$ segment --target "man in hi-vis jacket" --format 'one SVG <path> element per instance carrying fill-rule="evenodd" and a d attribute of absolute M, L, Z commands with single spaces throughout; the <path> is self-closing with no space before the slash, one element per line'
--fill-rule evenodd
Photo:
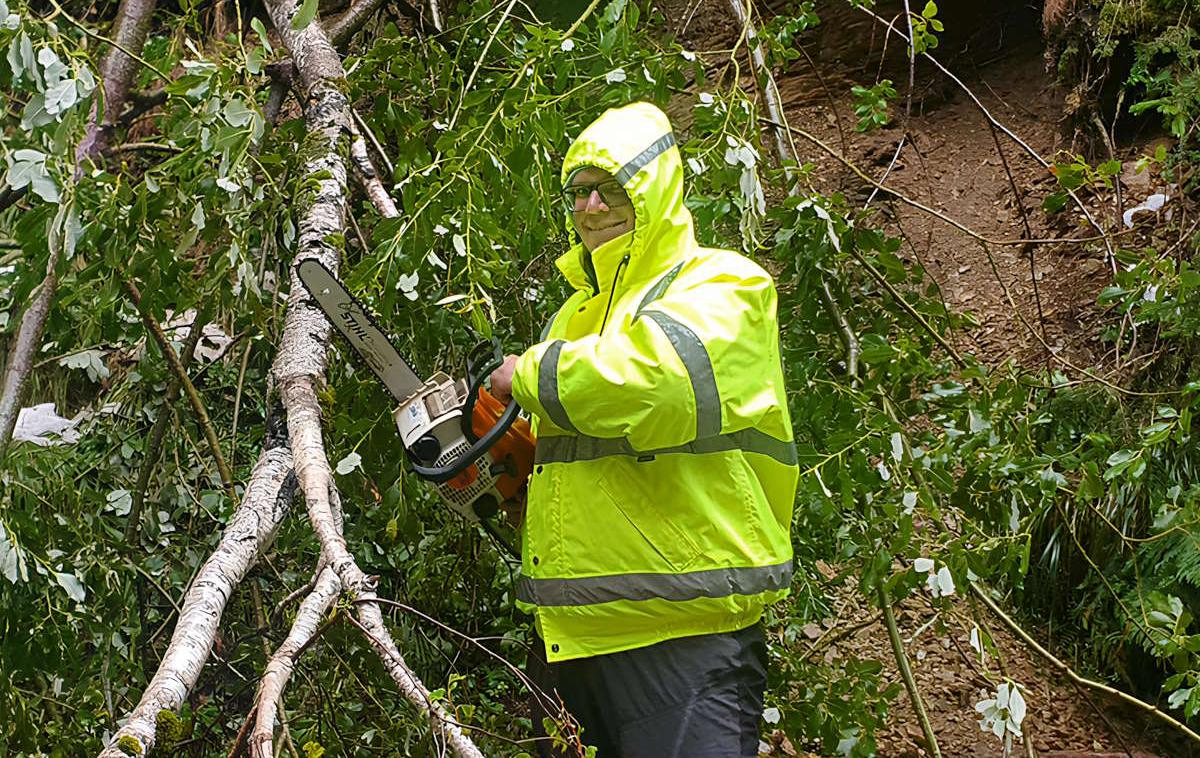
<path fill-rule="evenodd" d="M 607 111 L 574 141 L 562 166 L 563 193 L 572 229 L 581 240 L 556 262 L 575 290 L 555 315 L 538 344 L 506 361 L 492 376 L 493 392 L 503 400 L 510 394 L 533 416 L 537 437 L 535 470 L 530 480 L 522 537 L 522 571 L 515 590 L 519 606 L 534 615 L 547 663 L 530 665 L 543 687 L 555 689 L 583 729 L 582 742 L 597 746 L 599 758 L 727 758 L 756 755 L 766 673 L 766 647 L 759 622 L 765 606 L 787 595 L 793 566 L 789 531 L 798 470 L 781 369 L 774 283 L 763 268 L 735 252 L 701 247 L 684 201 L 682 161 L 667 116 L 646 102 Z"/>

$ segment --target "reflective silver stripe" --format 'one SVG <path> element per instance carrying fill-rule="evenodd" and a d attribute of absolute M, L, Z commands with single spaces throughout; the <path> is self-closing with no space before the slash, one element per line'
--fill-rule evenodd
<path fill-rule="evenodd" d="M 643 310 L 648 305 L 661 297 L 683 268 L 685 262 L 680 262 L 657 281 L 647 292 L 639 304 L 636 315 L 640 316 Z"/>
<path fill-rule="evenodd" d="M 785 465 L 795 466 L 799 462 L 794 442 L 780 440 L 756 429 L 746 429 L 740 431 L 698 440 L 679 446 L 649 450 L 637 450 L 625 439 L 567 435 L 538 437 L 535 451 L 535 462 L 540 464 L 588 461 L 611 456 L 621 456 L 637 458 L 648 458 L 671 454 L 702 454 L 719 453 L 737 450 L 746 453 L 754 453 L 768 456 Z"/>
<path fill-rule="evenodd" d="M 790 587 L 792 574 L 792 560 L 774 566 L 719 568 L 676 574 L 637 573 L 590 577 L 537 579 L 523 576 L 517 578 L 515 590 L 518 600 L 540 606 L 583 606 L 622 600 L 638 601 L 656 599 L 681 602 L 701 598 L 721 598 L 733 595 L 751 595 Z"/>
<path fill-rule="evenodd" d="M 711 359 L 702 341 L 690 328 L 663 312 L 654 309 L 641 312 L 656 322 L 667 336 L 684 364 L 689 376 L 694 394 L 696 410 L 696 438 L 703 439 L 721 434 L 721 405 Z"/>
<path fill-rule="evenodd" d="M 538 382 L 539 400 L 553 423 L 561 428 L 573 431 L 577 431 L 576 427 L 572 424 L 559 398 L 558 379 L 558 365 L 559 355 L 564 344 L 564 340 L 555 340 L 543 354 L 539 367 Z"/>
<path fill-rule="evenodd" d="M 648 164 L 659 155 L 665 152 L 676 143 L 674 132 L 668 132 L 654 142 L 648 147 L 621 167 L 615 175 L 618 182 L 624 185 L 642 168 Z"/>

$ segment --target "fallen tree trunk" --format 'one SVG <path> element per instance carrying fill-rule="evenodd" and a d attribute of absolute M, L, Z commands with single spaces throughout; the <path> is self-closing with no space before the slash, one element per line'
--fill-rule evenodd
<path fill-rule="evenodd" d="M 293 267 L 283 339 L 272 371 L 285 406 L 296 474 L 305 497 L 310 522 L 321 543 L 323 556 L 349 594 L 361 603 L 356 611 L 367 637 L 401 691 L 419 711 L 426 713 L 436 734 L 461 758 L 481 758 L 482 754 L 430 694 L 418 677 L 408 668 L 385 625 L 375 597 L 375 579 L 364 574 L 348 550 L 335 512 L 332 473 L 323 445 L 317 388 L 323 380 L 331 326 L 301 285 Z M 337 271 L 339 251 L 330 241 L 344 239 L 349 139 L 354 130 L 344 89 L 344 74 L 339 57 L 319 24 L 313 23 L 297 31 L 291 27 L 298 8 L 294 0 L 269 3 L 272 21 L 292 56 L 300 78 L 311 150 L 305 168 L 306 175 L 318 178 L 315 191 L 301 201 L 297 261 L 315 257 L 331 271 Z"/>
<path fill-rule="evenodd" d="M 158 713 L 163 710 L 177 711 L 197 680 L 210 653 L 222 613 L 231 594 L 272 540 L 276 530 L 290 510 L 294 489 L 291 452 L 285 445 L 263 451 L 253 471 L 241 503 L 232 517 L 217 547 L 202 567 L 184 599 L 181 613 L 163 660 L 137 705 L 100 755 L 104 758 L 119 758 L 126 755 L 144 755 L 153 744 Z"/>

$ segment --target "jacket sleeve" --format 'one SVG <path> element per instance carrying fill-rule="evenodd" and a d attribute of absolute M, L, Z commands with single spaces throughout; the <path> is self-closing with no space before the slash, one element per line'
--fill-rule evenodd
<path fill-rule="evenodd" d="M 776 407 L 775 382 L 781 382 L 778 360 L 775 291 L 769 275 L 756 268 L 750 276 L 724 276 L 687 286 L 678 281 L 659 299 L 644 305 L 633 317 L 599 335 L 591 335 L 575 340 L 548 340 L 531 347 L 517 361 L 512 393 L 523 407 L 538 416 L 543 432 L 547 423 L 565 432 L 604 438 L 624 438 L 637 450 L 657 450 L 719 435 L 723 428 L 743 428 L 754 424 L 741 417 Z"/>

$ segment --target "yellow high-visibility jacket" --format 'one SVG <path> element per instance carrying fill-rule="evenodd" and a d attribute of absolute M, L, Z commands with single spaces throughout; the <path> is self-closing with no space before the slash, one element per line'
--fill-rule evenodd
<path fill-rule="evenodd" d="M 638 103 L 606 112 L 574 141 L 564 161 L 563 180 L 579 166 L 595 166 L 612 173 L 625 188 L 635 207 L 635 229 L 590 252 L 577 244 L 556 262 L 576 290 L 549 324 L 540 342 L 519 357 L 513 381 L 513 397 L 534 416 L 537 444 L 522 536 L 522 567 L 516 590 L 518 605 L 534 614 L 550 662 L 606 654 L 688 635 L 734 631 L 758 621 L 765 605 L 787 595 L 792 571 L 790 528 L 798 471 L 781 367 L 775 289 L 770 275 L 751 260 L 731 251 L 702 248 L 694 238 L 692 217 L 684 205 L 682 161 L 667 117 L 652 104 Z"/>

